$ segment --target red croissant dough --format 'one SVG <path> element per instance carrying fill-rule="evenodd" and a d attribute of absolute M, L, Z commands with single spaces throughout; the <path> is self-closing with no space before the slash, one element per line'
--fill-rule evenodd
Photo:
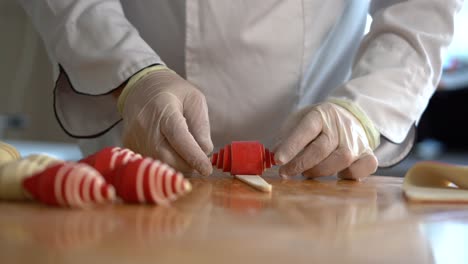
<path fill-rule="evenodd" d="M 86 163 L 92 166 L 103 175 L 107 183 L 113 185 L 118 196 L 125 202 L 138 203 L 152 203 L 166 205 L 191 190 L 190 182 L 185 179 L 181 173 L 177 172 L 166 164 L 150 158 L 144 158 L 140 155 L 128 149 L 116 147 L 107 147 L 86 158 L 82 159 L 80 162 Z"/>
<path fill-rule="evenodd" d="M 23 182 L 23 186 L 33 198 L 45 204 L 59 206 L 82 207 L 87 207 L 91 205 L 109 202 L 115 199 L 115 191 L 113 187 L 105 182 L 104 178 L 100 174 L 100 173 L 88 165 L 71 162 L 64 162 L 48 167 L 42 171 L 27 178 Z"/>
<path fill-rule="evenodd" d="M 142 156 L 128 149 L 124 149 L 117 147 L 107 147 L 79 161 L 88 164 L 95 168 L 99 172 L 103 175 L 107 182 L 112 182 L 111 178 L 113 177 L 117 167 L 121 166 L 125 164 L 131 160 L 138 159 L 142 159 Z"/>
<path fill-rule="evenodd" d="M 115 188 L 118 196 L 126 202 L 143 203 L 154 203 L 164 205 L 191 191 L 191 184 L 181 173 L 176 171 L 164 163 L 148 158 L 142 159 L 135 159 L 118 168 L 114 177 L 111 182 Z"/>
<path fill-rule="evenodd" d="M 212 159 L 212 165 L 225 172 L 229 172 L 234 175 L 262 175 L 265 170 L 275 165 L 274 154 L 264 147 L 264 145 L 256 141 L 234 141 L 223 148 L 217 153 L 213 154 Z"/>
<path fill-rule="evenodd" d="M 125 202 L 138 203 L 149 203 L 166 205 L 192 190 L 191 184 L 183 175 L 164 163 L 150 158 L 145 158 L 128 149 L 113 147 L 107 147 L 77 162 L 66 162 L 42 155 L 31 155 L 24 159 L 3 164 L 0 168 L 0 199 L 18 200 L 31 198 L 48 205 L 75 207 L 88 207 L 92 205 L 114 201 L 117 195 Z"/>

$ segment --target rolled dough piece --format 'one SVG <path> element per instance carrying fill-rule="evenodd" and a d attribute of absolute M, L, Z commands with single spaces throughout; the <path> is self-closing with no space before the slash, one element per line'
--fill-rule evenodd
<path fill-rule="evenodd" d="M 409 200 L 422 201 L 447 202 L 468 202 L 468 166 L 463 166 L 434 162 L 425 161 L 417 163 L 406 173 L 403 185 L 403 190 L 406 196 Z"/>
<path fill-rule="evenodd" d="M 37 163 L 24 159 L 16 161 L 11 161 L 7 163 L 0 165 L 0 199 L 11 200 L 24 200 L 28 199 L 28 195 L 24 190 L 22 184 L 23 180 L 37 172 L 41 171 L 41 167 Z"/>
<path fill-rule="evenodd" d="M 14 160 L 16 160 L 20 159 L 20 155 L 16 148 L 6 143 L 2 142 L 0 142 L 0 164 Z"/>
<path fill-rule="evenodd" d="M 272 190 L 272 185 L 267 182 L 261 177 L 257 175 L 234 175 L 234 177 L 245 183 L 258 190 L 265 192 L 271 192 Z"/>

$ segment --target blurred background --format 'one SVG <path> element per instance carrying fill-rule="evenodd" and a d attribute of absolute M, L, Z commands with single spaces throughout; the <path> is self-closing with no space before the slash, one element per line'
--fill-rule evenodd
<path fill-rule="evenodd" d="M 19 149 L 22 155 L 33 153 L 44 153 L 68 160 L 75 160 L 81 158 L 81 153 L 74 139 L 67 136 L 59 126 L 55 119 L 53 108 L 53 68 L 48 58 L 40 39 L 24 13 L 15 0 L 0 0 L 0 30 L 2 37 L 0 44 L 0 77 L 2 84 L 0 91 L 0 140 L 12 144 Z M 401 163 L 391 168 L 378 170 L 378 174 L 385 175 L 403 176 L 407 169 L 416 161 L 429 159 L 459 164 L 468 164 L 468 139 L 465 135 L 465 129 L 468 125 L 464 123 L 464 117 L 468 115 L 468 47 L 468 3 L 465 2 L 465 6 L 456 21 L 455 37 L 445 59 L 444 72 L 439 86 L 418 126 L 418 137 L 416 146 L 408 157 Z M 368 25 L 373 21 L 369 18 Z"/>
<path fill-rule="evenodd" d="M 55 119 L 53 108 L 53 89 L 54 85 L 52 68 L 41 40 L 24 12 L 19 5 L 16 0 L 0 0 L 0 31 L 2 35 L 0 43 L 0 80 L 2 80 L 2 87 L 0 91 L 0 140 L 14 145 L 24 155 L 32 153 L 43 153 L 69 160 L 79 159 L 82 155 L 73 138 L 68 137 L 62 130 Z"/>

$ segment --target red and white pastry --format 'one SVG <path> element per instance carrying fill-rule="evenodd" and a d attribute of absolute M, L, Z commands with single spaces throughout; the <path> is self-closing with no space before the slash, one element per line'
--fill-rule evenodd
<path fill-rule="evenodd" d="M 261 175 L 267 169 L 275 165 L 273 153 L 268 150 L 264 145 L 256 141 L 235 141 L 227 145 L 217 153 L 213 154 L 212 159 L 212 165 L 225 172 L 229 172 L 234 175 Z"/>
<path fill-rule="evenodd" d="M 101 174 L 87 164 L 83 164 L 71 162 L 63 162 L 46 168 L 46 169 L 27 178 L 23 182 L 23 186 L 28 193 L 36 200 L 49 205 L 77 207 L 81 208 L 112 201 L 115 199 L 115 190 L 111 185 L 107 184 Z"/>
<path fill-rule="evenodd" d="M 168 165 L 156 160 L 148 158 L 142 159 L 133 159 L 124 165 L 117 168 L 115 176 L 111 181 L 116 190 L 117 195 L 125 202 L 140 203 L 153 203 L 162 205 L 166 205 L 175 200 L 179 197 L 191 191 L 191 184 L 181 173 L 176 171 Z"/>
<path fill-rule="evenodd" d="M 236 178 L 258 190 L 265 192 L 272 192 L 272 185 L 265 181 L 261 176 L 265 170 L 275 165 L 274 154 L 264 147 L 264 145 L 256 141 L 234 141 L 223 148 L 217 153 L 213 154 L 212 159 L 212 165 L 224 171 L 222 172 L 229 172 Z"/>
<path fill-rule="evenodd" d="M 142 159 L 142 156 L 128 149 L 117 147 L 107 147 L 103 149 L 79 161 L 79 162 L 88 164 L 90 165 L 103 175 L 107 182 L 110 182 L 110 178 L 112 178 L 116 168 L 125 164 L 131 160 Z"/>

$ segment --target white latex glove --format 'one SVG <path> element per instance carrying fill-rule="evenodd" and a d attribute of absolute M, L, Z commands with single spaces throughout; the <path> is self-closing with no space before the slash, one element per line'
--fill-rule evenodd
<path fill-rule="evenodd" d="M 203 175 L 209 175 L 212 171 L 212 165 L 207 155 L 213 150 L 213 144 L 210 137 L 210 129 L 207 106 L 204 95 L 191 84 L 169 69 L 163 66 L 154 66 L 143 71 L 131 78 L 129 82 L 119 97 L 119 105 L 124 123 L 123 142 L 124 146 L 140 154 L 158 159 L 183 172 L 190 172 L 196 170 Z"/>
<path fill-rule="evenodd" d="M 313 178 L 337 174 L 341 178 L 358 180 L 368 176 L 376 171 L 378 162 L 372 151 L 379 145 L 379 134 L 365 114 L 355 105 L 349 102 L 336 99 L 334 103 L 328 102 L 309 107 L 293 115 L 286 123 L 282 130 L 285 135 L 275 150 L 275 157 L 277 164 L 281 165 L 279 172 L 281 176 L 285 177 L 297 175 L 302 173 L 304 176 Z"/>

